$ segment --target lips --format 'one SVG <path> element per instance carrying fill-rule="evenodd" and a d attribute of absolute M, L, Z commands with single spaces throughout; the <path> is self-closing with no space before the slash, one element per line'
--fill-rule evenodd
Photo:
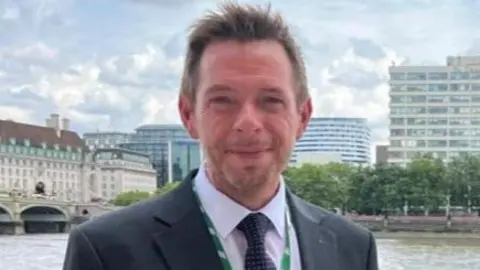
<path fill-rule="evenodd" d="M 231 150 L 227 151 L 227 154 L 231 154 L 241 158 L 252 159 L 259 158 L 263 156 L 263 154 L 267 152 L 269 150 L 267 149 L 257 149 L 253 150 L 249 149 L 250 150 Z"/>
<path fill-rule="evenodd" d="M 268 149 L 230 149 L 232 150 L 227 150 L 227 153 L 246 154 L 257 154 L 259 153 L 268 151 Z"/>

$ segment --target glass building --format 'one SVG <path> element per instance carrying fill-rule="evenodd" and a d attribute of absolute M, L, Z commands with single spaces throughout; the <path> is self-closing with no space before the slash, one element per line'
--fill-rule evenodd
<path fill-rule="evenodd" d="M 462 153 L 478 153 L 480 149 L 480 57 L 474 56 L 467 57 L 447 57 L 447 66 L 391 66 L 389 71 L 390 75 L 390 106 L 389 143 L 388 162 L 403 165 L 407 163 L 418 154 L 428 154 L 445 159 L 449 159 Z"/>
<path fill-rule="evenodd" d="M 198 141 L 192 140 L 186 129 L 181 125 L 176 125 L 170 124 L 168 125 L 146 125 L 138 127 L 128 143 L 120 144 L 120 147 L 142 153 L 148 154 L 152 162 L 154 168 L 157 172 L 157 186 L 159 187 L 170 181 L 183 179 L 183 176 L 187 174 L 187 169 L 192 168 L 199 165 L 199 162 L 193 162 L 200 159 L 200 147 Z M 173 171 L 173 164 L 175 161 L 178 165 Z M 197 149 L 195 154 L 193 149 Z"/>
<path fill-rule="evenodd" d="M 181 141 L 169 141 L 170 149 L 169 153 L 171 160 L 172 167 L 170 168 L 172 177 L 168 181 L 180 181 L 184 179 L 188 174 L 191 170 L 199 167 L 201 163 L 200 145 L 197 141 L 191 140 L 183 140 Z"/>
<path fill-rule="evenodd" d="M 361 164 L 370 163 L 371 158 L 370 151 L 371 144 L 370 131 L 366 119 L 360 118 L 328 117 L 324 118 L 319 117 L 311 119 L 304 134 L 300 140 L 298 140 L 292 154 L 290 165 L 294 166 L 298 163 L 304 163 L 301 159 L 305 158 L 311 160 L 308 162 L 314 162 L 315 159 L 322 163 L 327 160 L 346 163 Z M 336 160 L 331 160 L 332 155 L 339 158 Z"/>

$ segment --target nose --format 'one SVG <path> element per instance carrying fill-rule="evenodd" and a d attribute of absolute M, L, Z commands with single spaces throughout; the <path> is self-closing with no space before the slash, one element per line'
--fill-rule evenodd
<path fill-rule="evenodd" d="M 236 132 L 245 133 L 248 135 L 253 134 L 259 133 L 262 128 L 261 116 L 257 110 L 254 105 L 249 104 L 245 104 L 240 111 L 237 116 L 234 123 L 233 128 Z"/>

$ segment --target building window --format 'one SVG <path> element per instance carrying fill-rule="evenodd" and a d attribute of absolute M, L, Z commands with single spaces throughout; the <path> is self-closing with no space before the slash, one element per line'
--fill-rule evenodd
<path fill-rule="evenodd" d="M 409 72 L 411 73 L 407 73 L 407 80 L 413 80 L 411 81 L 420 80 L 426 80 L 426 73 L 420 72 Z"/>
<path fill-rule="evenodd" d="M 428 74 L 428 79 L 431 80 L 448 80 L 448 73 L 446 72 L 432 72 Z"/>
<path fill-rule="evenodd" d="M 394 158 L 399 159 L 404 158 L 403 152 L 395 151 L 390 151 L 389 154 L 389 158 Z"/>
<path fill-rule="evenodd" d="M 390 76 L 391 80 L 405 80 L 406 76 L 405 77 L 405 73 L 399 73 L 393 72 L 395 73 L 391 73 Z"/>
<path fill-rule="evenodd" d="M 471 75 L 467 72 L 462 72 L 456 71 L 458 72 L 452 72 L 450 76 L 451 80 L 468 80 L 470 76 L 468 75 Z"/>

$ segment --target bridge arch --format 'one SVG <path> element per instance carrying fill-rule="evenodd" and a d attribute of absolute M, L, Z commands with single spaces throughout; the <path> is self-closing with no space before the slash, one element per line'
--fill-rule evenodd
<path fill-rule="evenodd" d="M 31 222 L 69 222 L 69 216 L 61 207 L 53 205 L 43 205 L 39 204 L 37 205 L 30 205 L 23 207 L 20 211 L 20 216 L 21 220 Z"/>
<path fill-rule="evenodd" d="M 23 222 L 23 226 L 25 233 L 63 233 L 67 231 L 67 227 L 69 223 L 69 215 L 61 207 L 53 205 L 45 205 L 40 204 L 36 205 L 30 205 L 23 207 L 20 211 L 20 218 Z"/>
<path fill-rule="evenodd" d="M 13 216 L 14 218 L 13 212 L 6 206 L 0 203 L 0 223 L 5 222 L 12 222 L 14 221 Z"/>

